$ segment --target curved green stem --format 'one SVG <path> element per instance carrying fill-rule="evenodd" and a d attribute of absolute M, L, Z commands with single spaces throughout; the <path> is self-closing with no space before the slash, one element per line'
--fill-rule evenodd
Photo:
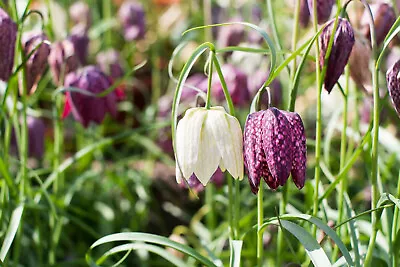
<path fill-rule="evenodd" d="M 316 134 L 315 157 L 315 179 L 314 198 L 313 211 L 312 215 L 317 217 L 318 209 L 318 195 L 320 179 L 320 174 L 321 170 L 320 168 L 321 146 L 322 121 L 321 108 L 321 96 L 322 90 L 320 72 L 320 63 L 319 65 L 320 50 L 319 43 L 317 42 L 315 43 L 316 63 L 316 74 L 317 96 L 317 108 L 316 115 L 317 113 L 316 122 Z M 318 33 L 317 12 L 317 1 L 313 0 L 313 8 L 312 12 L 313 18 L 313 25 L 315 33 Z M 316 234 L 316 229 L 314 226 L 314 237 Z"/>
<path fill-rule="evenodd" d="M 394 212 L 392 226 L 392 236 L 391 253 L 390 253 L 392 257 L 392 266 L 399 266 L 399 262 L 398 258 L 399 254 L 397 250 L 396 250 L 394 246 L 396 237 L 397 236 L 398 228 L 399 213 L 399 209 L 396 205 L 394 208 L 395 209 Z M 397 192 L 396 197 L 399 198 L 400 196 L 400 171 L 398 177 Z"/>
<path fill-rule="evenodd" d="M 213 58 L 215 54 L 215 52 L 214 51 L 210 51 L 210 57 L 208 69 L 208 79 L 207 96 L 206 103 L 205 105 L 206 109 L 210 109 L 211 103 L 211 88 L 212 84 L 213 66 Z"/>
<path fill-rule="evenodd" d="M 261 184 L 259 190 L 257 197 L 257 212 L 258 218 L 257 227 L 258 225 L 257 232 L 257 262 L 259 267 L 263 266 L 263 232 L 261 228 L 263 224 L 264 217 L 263 208 L 263 184 Z"/>
<path fill-rule="evenodd" d="M 370 22 L 371 41 L 372 53 L 374 57 L 374 64 L 375 68 L 372 74 L 373 97 L 374 101 L 373 114 L 373 129 L 372 152 L 372 162 L 371 185 L 372 194 L 371 199 L 371 209 L 375 209 L 376 207 L 379 196 L 378 195 L 377 181 L 378 171 L 378 159 L 379 117 L 379 103 L 380 99 L 379 92 L 379 64 L 377 64 L 378 59 L 376 39 L 376 35 L 375 30 L 373 16 L 371 10 L 368 4 L 365 0 L 361 0 L 365 6 L 365 7 L 369 14 Z M 374 246 L 375 248 L 376 237 L 378 229 L 378 223 L 379 219 L 377 213 L 372 213 L 371 218 L 372 227 L 373 227 L 371 236 L 364 264 L 364 266 L 369 267 L 372 261 Z"/>

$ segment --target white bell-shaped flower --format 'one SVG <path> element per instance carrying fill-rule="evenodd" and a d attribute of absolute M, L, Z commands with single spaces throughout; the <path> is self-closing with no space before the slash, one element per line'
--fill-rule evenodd
<path fill-rule="evenodd" d="M 194 173 L 202 184 L 206 185 L 215 171 L 219 166 L 222 171 L 228 170 L 231 175 L 236 179 L 243 179 L 244 166 L 243 159 L 243 144 L 242 131 L 238 120 L 234 117 L 226 113 L 223 107 L 214 107 L 208 109 L 202 108 L 192 108 L 186 111 L 185 116 L 178 122 L 176 133 L 176 150 L 177 164 L 176 173 L 177 181 L 180 182 L 182 176 L 187 180 Z"/>

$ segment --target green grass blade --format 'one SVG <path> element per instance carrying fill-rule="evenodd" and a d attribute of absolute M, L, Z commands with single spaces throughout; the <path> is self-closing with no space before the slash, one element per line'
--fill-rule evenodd
<path fill-rule="evenodd" d="M 10 222 L 0 251 L 0 259 L 3 263 L 11 246 L 19 226 L 22 216 L 24 208 L 24 206 L 23 205 L 19 205 L 12 213 Z"/>

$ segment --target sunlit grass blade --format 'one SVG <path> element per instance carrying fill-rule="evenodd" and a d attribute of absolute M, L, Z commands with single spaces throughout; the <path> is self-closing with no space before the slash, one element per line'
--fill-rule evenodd
<path fill-rule="evenodd" d="M 202 264 L 206 266 L 215 267 L 216 265 L 208 259 L 189 246 L 173 241 L 165 237 L 151 234 L 143 233 L 129 232 L 131 233 L 119 233 L 106 236 L 100 239 L 93 243 L 86 255 L 86 259 L 89 264 L 93 263 L 93 260 L 90 254 L 93 249 L 101 245 L 106 244 L 113 242 L 129 241 L 130 242 L 143 242 L 165 246 L 170 247 L 185 254 L 190 257 L 192 257 L 198 261 Z"/>
<path fill-rule="evenodd" d="M 24 207 L 23 205 L 19 205 L 12 213 L 11 217 L 5 237 L 0 251 L 0 259 L 3 263 L 11 246 L 17 231 L 20 224 L 23 213 Z"/>

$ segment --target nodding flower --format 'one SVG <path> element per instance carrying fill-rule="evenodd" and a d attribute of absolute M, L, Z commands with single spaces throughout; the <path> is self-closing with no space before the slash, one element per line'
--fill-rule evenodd
<path fill-rule="evenodd" d="M 14 55 L 17 33 L 17 27 L 16 23 L 12 20 L 4 10 L 0 8 L 0 57 L 1 58 L 0 65 L 0 80 L 7 81 L 11 75 L 14 63 Z"/>
<path fill-rule="evenodd" d="M 26 58 L 31 52 L 32 54 L 29 58 L 26 63 L 26 70 L 27 88 L 28 92 L 33 93 L 36 89 L 39 81 L 48 64 L 48 57 L 51 50 L 49 42 L 47 37 L 43 32 L 37 33 L 29 33 L 23 36 L 22 44 Z"/>
<path fill-rule="evenodd" d="M 141 4 L 136 2 L 124 2 L 119 9 L 118 16 L 124 30 L 124 37 L 126 41 L 131 41 L 138 40 L 143 38 L 145 34 L 145 13 L 143 8 Z"/>
<path fill-rule="evenodd" d="M 297 113 L 281 111 L 273 107 L 249 114 L 246 123 L 244 131 L 244 161 L 247 171 L 251 189 L 254 194 L 258 193 L 261 178 L 263 178 L 271 189 L 275 189 L 285 184 L 290 174 L 296 186 L 300 189 L 304 186 L 306 173 L 306 141 L 305 132 L 302 120 Z"/>
<path fill-rule="evenodd" d="M 73 91 L 68 91 L 66 95 L 66 103 L 64 108 L 63 117 L 67 117 L 69 113 L 72 113 L 75 119 L 81 123 L 84 127 L 88 127 L 90 122 L 101 124 L 106 114 L 109 113 L 115 118 L 117 111 L 117 96 L 114 90 L 105 96 L 94 96 L 103 92 L 111 86 L 111 82 L 108 76 L 106 76 L 99 68 L 92 66 L 88 66 L 78 71 L 68 74 L 65 80 L 65 87 L 71 87 L 80 89 L 89 93 L 85 94 L 81 92 Z"/>
<path fill-rule="evenodd" d="M 335 19 L 332 19 L 325 27 L 320 35 L 319 40 L 321 50 L 320 57 L 320 68 L 323 69 L 324 65 L 327 65 L 326 73 L 324 82 L 324 86 L 329 94 L 343 72 L 345 67 L 348 62 L 349 58 L 355 42 L 354 32 L 350 22 L 343 18 L 338 18 L 338 22 L 329 58 L 325 63 L 325 57 L 328 49 L 329 41 L 331 37 L 334 25 Z"/>
<path fill-rule="evenodd" d="M 317 16 L 317 18 L 318 24 L 322 24 L 329 20 L 332 10 L 333 7 L 336 1 L 334 0 L 316 0 Z M 313 1 L 315 0 L 308 0 L 308 3 L 309 11 L 311 15 L 312 18 L 313 16 Z"/>
<path fill-rule="evenodd" d="M 389 69 L 386 76 L 387 80 L 387 85 L 391 100 L 392 103 L 396 111 L 400 118 L 400 80 L 399 76 L 400 66 L 400 60 L 399 60 Z"/>
<path fill-rule="evenodd" d="M 372 15 L 374 20 L 374 24 L 376 37 L 376 42 L 378 46 L 383 42 L 392 26 L 396 20 L 396 15 L 394 10 L 392 6 L 386 3 L 378 3 L 370 5 Z M 369 10 L 365 10 L 360 22 L 362 31 L 366 39 L 370 40 L 370 19 Z"/>
<path fill-rule="evenodd" d="M 236 179 L 243 179 L 243 169 L 242 132 L 238 120 L 234 117 L 226 113 L 223 107 L 212 107 L 208 109 L 201 107 L 188 109 L 185 113 L 184 117 L 179 121 L 176 131 L 176 145 L 175 149 L 176 161 L 176 177 L 179 184 L 182 180 L 182 176 L 188 181 L 194 173 L 203 186 L 207 184 L 218 167 L 223 171 L 228 170 L 231 175 Z"/>

